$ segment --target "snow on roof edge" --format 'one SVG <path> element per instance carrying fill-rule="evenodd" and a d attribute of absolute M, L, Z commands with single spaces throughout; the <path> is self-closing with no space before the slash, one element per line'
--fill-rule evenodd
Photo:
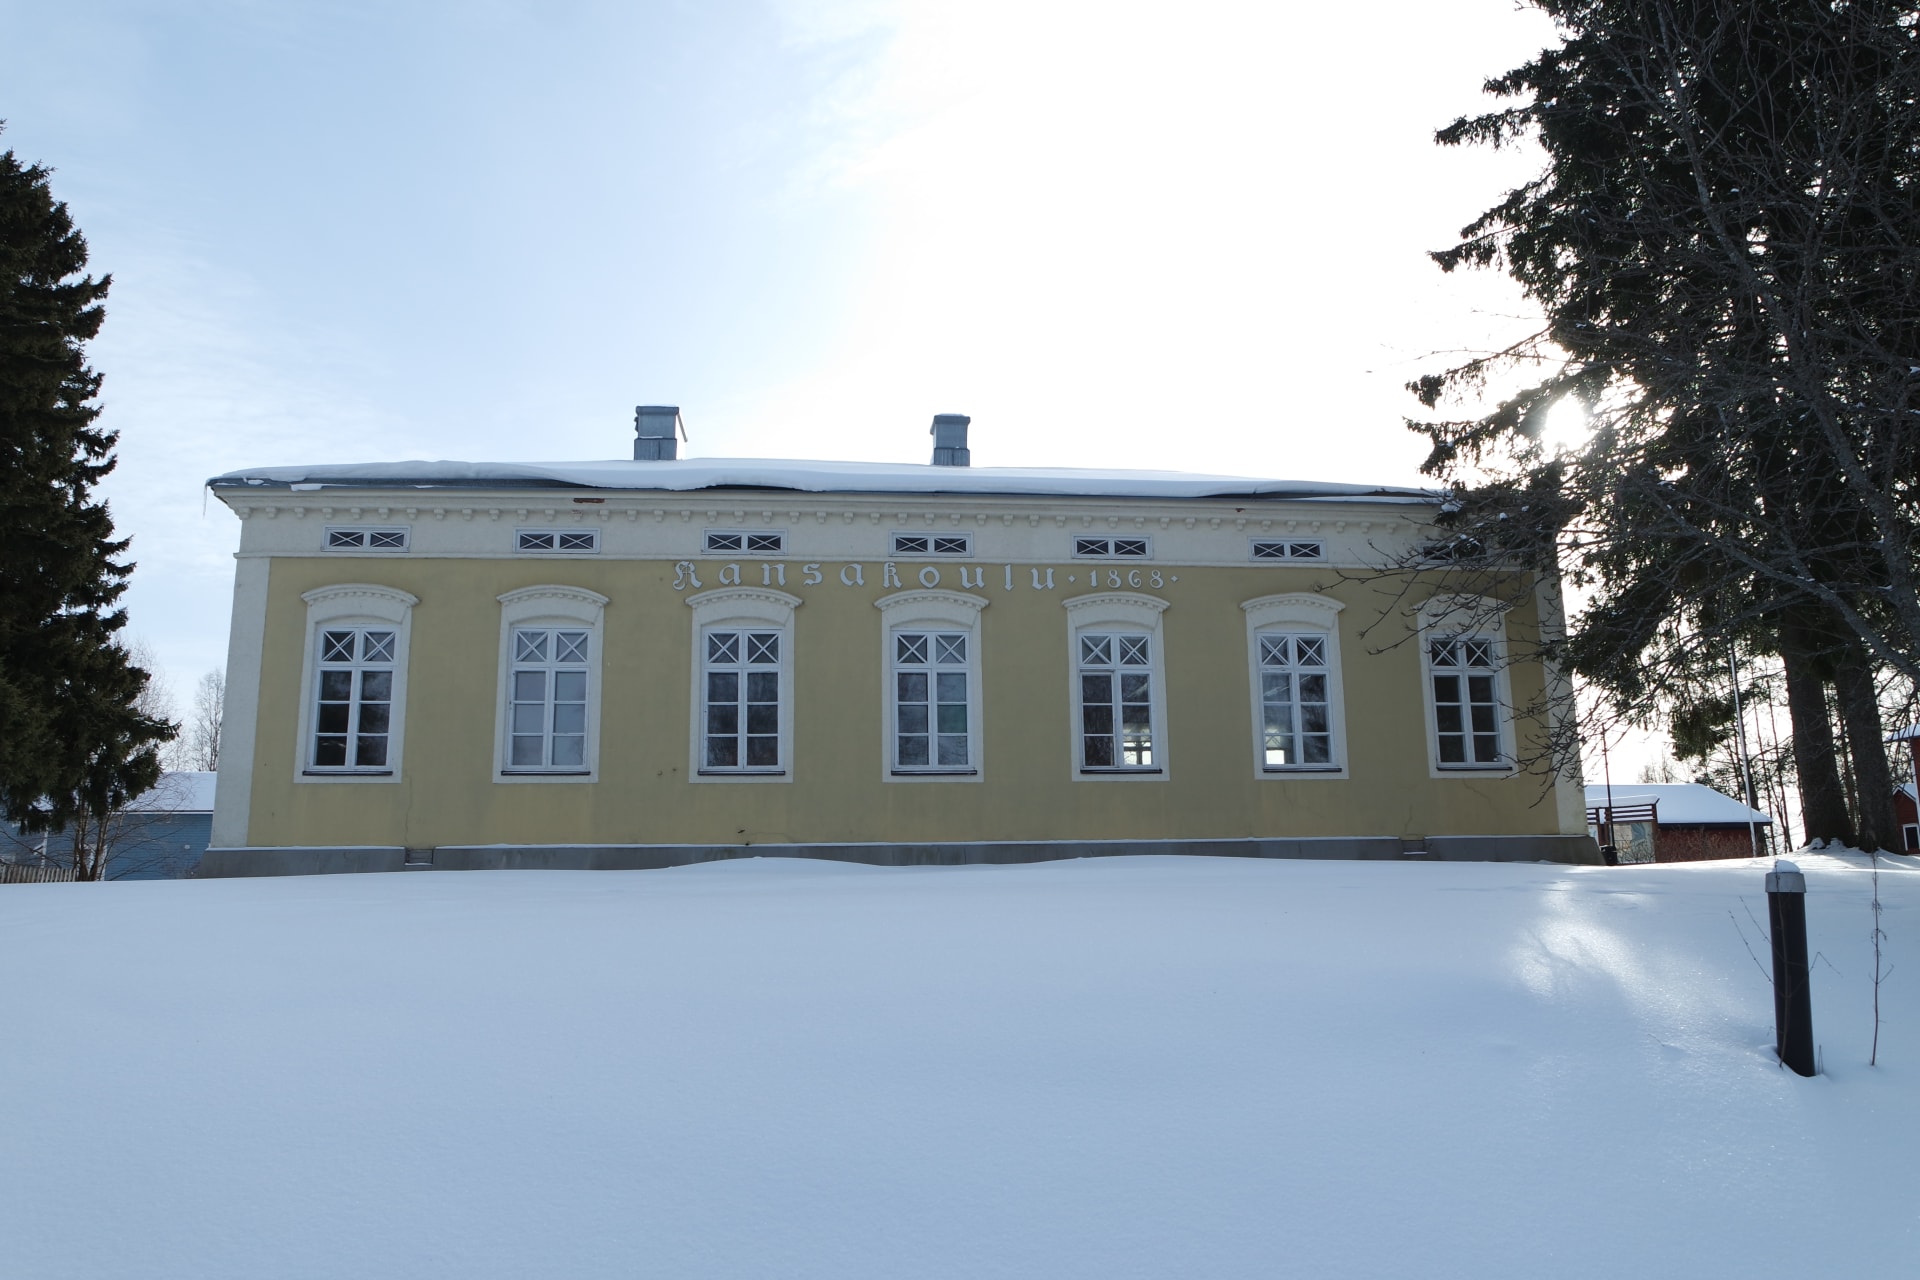
<path fill-rule="evenodd" d="M 1717 790 L 1698 783 L 1662 784 L 1629 784 L 1616 784 L 1611 787 L 1611 800 L 1607 799 L 1609 788 L 1604 784 L 1588 784 L 1585 789 L 1587 806 L 1594 807 L 1610 804 L 1615 807 L 1658 801 L 1657 817 L 1660 825 L 1745 825 L 1750 820 L 1759 825 L 1771 825 L 1771 816 Z"/>
<path fill-rule="evenodd" d="M 481 463 L 444 460 L 254 468 L 217 475 L 206 482 L 217 491 L 258 487 L 318 490 L 325 488 L 511 488 L 557 486 L 617 490 L 685 492 L 717 488 L 779 489 L 801 492 L 844 492 L 1152 498 L 1265 497 L 1310 500 L 1363 500 L 1431 504 L 1446 496 L 1436 490 L 1159 471 L 1058 468 L 959 468 L 915 464 L 756 459 L 687 459 L 661 462 L 617 460 L 563 463 Z"/>

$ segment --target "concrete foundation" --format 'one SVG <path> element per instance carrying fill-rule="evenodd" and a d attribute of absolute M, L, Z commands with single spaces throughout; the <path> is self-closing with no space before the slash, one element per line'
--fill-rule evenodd
<path fill-rule="evenodd" d="M 195 874 L 204 878 L 348 873 L 414 870 L 624 870 L 655 869 L 751 857 L 800 857 L 889 866 L 1029 863 L 1087 857 L 1166 855 L 1342 860 L 1602 863 L 1595 842 L 1587 835 L 1540 835 L 1532 836 L 1433 836 L 1422 841 L 1391 837 L 872 844 L 443 846 L 430 849 L 391 847 L 294 847 L 209 849 Z"/>

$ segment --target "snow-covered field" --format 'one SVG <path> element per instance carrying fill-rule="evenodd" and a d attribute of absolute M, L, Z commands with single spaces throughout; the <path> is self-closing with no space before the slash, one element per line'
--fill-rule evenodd
<path fill-rule="evenodd" d="M 0 1187 L 0 1276 L 27 1278 L 535 1277 L 792 1278 L 1052 1277 L 1870 1277 L 1920 1275 L 1920 868 L 1902 859 L 1882 874 L 1890 955 L 1879 1068 L 1870 1068 L 1869 897 L 1864 861 L 1807 854 L 1816 1028 L 1826 1073 L 1804 1081 L 1774 1064 L 1765 940 L 1762 864 L 1724 863 L 1629 868 L 1284 862 L 1144 857 L 1029 866 L 887 869 L 775 859 L 630 873 L 434 873 L 237 881 L 8 886 L 0 890 Z"/>

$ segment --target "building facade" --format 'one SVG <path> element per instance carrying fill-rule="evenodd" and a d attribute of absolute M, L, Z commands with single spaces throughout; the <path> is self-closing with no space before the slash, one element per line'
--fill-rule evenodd
<path fill-rule="evenodd" d="M 1543 778 L 1516 767 L 1545 732 L 1556 692 L 1540 663 L 1517 660 L 1556 617 L 1550 587 L 1516 576 L 1495 599 L 1400 590 L 1389 600 L 1368 570 L 1416 545 L 1435 498 L 1420 491 L 1150 473 L 969 468 L 962 420 L 946 419 L 945 465 L 676 460 L 642 416 L 637 460 L 570 465 L 428 463 L 269 469 L 216 477 L 212 490 L 241 517 L 224 747 L 208 874 L 510 866 L 657 866 L 756 852 L 893 862 L 1010 860 L 1130 851 L 1596 861 L 1578 777 Z"/>

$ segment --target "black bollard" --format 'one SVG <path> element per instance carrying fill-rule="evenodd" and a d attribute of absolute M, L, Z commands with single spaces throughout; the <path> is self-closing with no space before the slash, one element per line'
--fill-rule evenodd
<path fill-rule="evenodd" d="M 1805 1078 L 1816 1074 L 1810 1003 L 1809 972 L 1805 904 L 1806 885 L 1803 873 L 1792 863 L 1780 859 L 1766 876 L 1771 934 L 1777 1053 L 1781 1063 Z"/>

